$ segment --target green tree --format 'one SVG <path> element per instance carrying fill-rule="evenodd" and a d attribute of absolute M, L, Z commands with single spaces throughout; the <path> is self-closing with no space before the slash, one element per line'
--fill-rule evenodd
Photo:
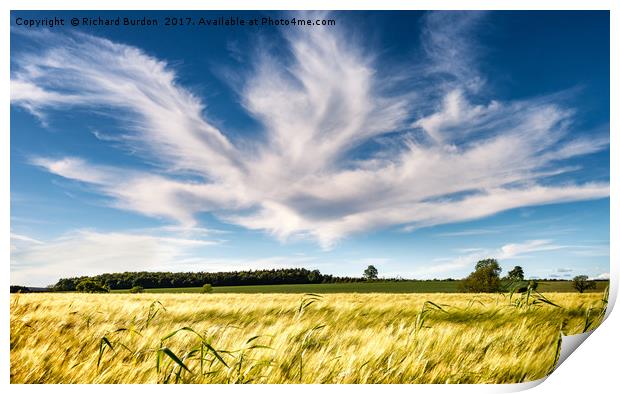
<path fill-rule="evenodd" d="M 78 292 L 91 293 L 108 293 L 109 289 L 107 288 L 99 282 L 88 278 L 82 280 L 76 285 L 76 289 Z"/>
<path fill-rule="evenodd" d="M 129 293 L 143 293 L 144 291 L 144 287 L 140 286 L 133 286 L 129 291 Z"/>
<path fill-rule="evenodd" d="M 213 291 L 212 285 L 210 284 L 203 284 L 201 292 L 204 293 L 212 293 Z"/>
<path fill-rule="evenodd" d="M 370 265 L 364 270 L 363 275 L 366 280 L 374 280 L 378 278 L 378 272 L 377 268 L 372 265 Z"/>
<path fill-rule="evenodd" d="M 522 267 L 520 266 L 515 266 L 512 270 L 507 273 L 507 275 L 506 279 L 515 282 L 519 282 L 524 280 L 524 271 Z"/>
<path fill-rule="evenodd" d="M 319 270 L 313 270 L 308 274 L 307 278 L 310 283 L 319 283 L 321 279 L 321 275 Z"/>
<path fill-rule="evenodd" d="M 53 290 L 56 291 L 75 291 L 76 289 L 76 285 L 74 279 L 62 278 L 53 286 Z"/>
<path fill-rule="evenodd" d="M 486 293 L 499 291 L 501 286 L 500 278 L 501 268 L 496 259 L 486 259 L 476 262 L 475 271 L 465 278 L 461 284 L 464 291 L 471 292 L 475 292 Z"/>
<path fill-rule="evenodd" d="M 596 282 L 589 279 L 587 275 L 578 275 L 573 278 L 573 282 L 572 284 L 575 289 L 580 293 L 582 293 L 586 290 L 591 289 L 595 289 L 596 287 Z"/>

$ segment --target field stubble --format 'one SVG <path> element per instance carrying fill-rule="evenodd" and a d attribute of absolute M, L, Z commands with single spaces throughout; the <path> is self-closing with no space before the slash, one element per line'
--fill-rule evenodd
<path fill-rule="evenodd" d="M 553 368 L 557 355 L 560 328 L 568 335 L 595 328 L 600 322 L 606 302 L 602 293 L 537 295 L 467 294 L 287 294 L 68 294 L 19 294 L 11 298 L 11 383 L 504 383 L 530 381 L 544 377 Z"/>

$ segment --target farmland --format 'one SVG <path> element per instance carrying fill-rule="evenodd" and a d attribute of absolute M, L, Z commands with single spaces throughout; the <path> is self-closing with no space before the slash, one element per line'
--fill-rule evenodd
<path fill-rule="evenodd" d="M 408 281 L 390 282 L 386 281 L 368 282 L 343 283 L 309 284 L 267 285 L 245 286 L 223 286 L 213 287 L 213 293 L 295 293 L 299 294 L 310 293 L 319 293 L 323 294 L 336 293 L 455 293 L 459 291 L 459 281 Z M 539 290 L 544 293 L 549 292 L 575 292 L 570 281 L 540 281 Z M 145 289 L 146 293 L 202 293 L 202 287 L 186 287 L 184 288 L 161 288 Z M 608 285 L 608 281 L 598 281 L 596 289 L 588 290 L 588 292 L 603 292 Z M 129 290 L 115 290 L 112 292 L 127 293 Z"/>
<path fill-rule="evenodd" d="M 11 297 L 11 383 L 501 383 L 529 381 L 543 377 L 552 369 L 557 352 L 560 327 L 568 335 L 598 326 L 605 305 L 603 293 L 558 293 L 521 295 L 425 293 L 408 294 L 324 293 L 320 295 L 304 294 L 83 294 L 74 293 L 18 294 Z"/>

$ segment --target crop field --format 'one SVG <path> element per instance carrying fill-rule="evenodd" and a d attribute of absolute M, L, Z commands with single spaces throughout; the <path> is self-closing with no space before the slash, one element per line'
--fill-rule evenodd
<path fill-rule="evenodd" d="M 553 368 L 559 348 L 560 328 L 566 335 L 593 329 L 600 323 L 606 302 L 604 293 L 555 293 L 544 296 L 536 293 L 509 296 L 502 294 L 258 294 L 18 294 L 11 297 L 11 383 L 501 383 L 531 381 L 543 377 Z"/>
<path fill-rule="evenodd" d="M 434 281 L 368 282 L 344 283 L 309 284 L 260 285 L 252 286 L 229 286 L 213 287 L 213 293 L 297 293 L 301 294 L 308 293 L 396 293 L 457 293 L 460 281 Z M 575 292 L 571 281 L 540 281 L 538 290 L 544 293 L 551 292 Z M 188 287 L 184 288 L 161 288 L 145 289 L 146 293 L 202 293 L 202 287 Z M 598 281 L 596 289 L 587 290 L 587 292 L 603 292 L 608 285 L 608 281 Z M 127 293 L 129 290 L 114 290 L 112 292 Z"/>

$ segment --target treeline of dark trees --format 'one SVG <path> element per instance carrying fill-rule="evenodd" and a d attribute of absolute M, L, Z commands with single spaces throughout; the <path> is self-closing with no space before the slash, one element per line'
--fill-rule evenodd
<path fill-rule="evenodd" d="M 56 284 L 48 287 L 48 291 L 106 292 L 110 290 L 134 290 L 138 292 L 151 288 L 177 288 L 211 286 L 228 286 L 294 284 L 345 283 L 368 281 L 395 282 L 412 280 L 401 278 L 378 278 L 378 271 L 372 264 L 363 273 L 363 277 L 342 277 L 325 274 L 321 274 L 319 270 L 311 270 L 300 268 L 222 272 L 183 272 L 179 273 L 167 272 L 133 272 L 113 273 L 60 279 Z M 521 266 L 516 266 L 503 277 L 500 276 L 502 269 L 496 259 L 485 259 L 477 262 L 474 271 L 463 280 L 447 279 L 429 279 L 423 281 L 459 281 L 459 290 L 466 292 L 524 291 L 529 287 L 536 289 L 536 281 L 524 281 L 525 274 Z M 573 287 L 580 292 L 596 288 L 596 281 L 582 275 L 572 279 Z M 45 289 L 11 285 L 11 293 L 26 293 Z M 548 282 L 558 279 L 543 279 Z"/>
<path fill-rule="evenodd" d="M 136 272 L 111 273 L 87 277 L 62 278 L 51 288 L 55 291 L 75 291 L 79 283 L 89 279 L 94 282 L 99 283 L 111 290 L 120 289 L 129 289 L 139 286 L 145 288 L 173 288 L 200 287 L 207 283 L 216 286 L 272 285 L 279 284 L 345 283 L 366 281 L 364 278 L 354 277 L 341 277 L 321 273 L 317 270 L 310 270 L 302 268 L 291 268 L 287 269 L 255 270 L 245 271 L 223 272 Z"/>
<path fill-rule="evenodd" d="M 11 285 L 10 288 L 10 293 L 28 293 L 32 292 L 30 288 L 23 286 L 15 285 Z"/>

